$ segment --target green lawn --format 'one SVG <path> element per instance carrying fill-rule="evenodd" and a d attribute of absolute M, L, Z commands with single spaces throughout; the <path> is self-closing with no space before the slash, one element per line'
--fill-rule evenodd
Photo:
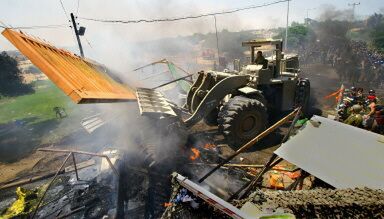
<path fill-rule="evenodd" d="M 4 98 L 0 99 L 0 124 L 8 123 L 9 122 L 20 119 L 35 118 L 34 122 L 39 122 L 55 118 L 55 113 L 52 108 L 56 106 L 64 107 L 67 111 L 75 105 L 65 94 L 50 81 L 38 81 L 33 84 L 36 93 L 20 96 L 12 98 Z"/>
<path fill-rule="evenodd" d="M 28 155 L 37 148 L 43 145 L 55 144 L 66 137 L 79 132 L 82 128 L 80 123 L 81 119 L 92 113 L 94 114 L 92 105 L 77 105 L 50 81 L 40 81 L 33 84 L 36 93 L 10 98 L 4 98 L 0 99 L 0 162 L 13 162 Z M 64 107 L 68 115 L 65 119 L 57 119 L 52 107 Z"/>

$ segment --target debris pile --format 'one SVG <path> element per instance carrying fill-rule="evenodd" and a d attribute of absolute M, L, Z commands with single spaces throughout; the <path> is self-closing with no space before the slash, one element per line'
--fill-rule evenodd
<path fill-rule="evenodd" d="M 287 191 L 259 190 L 253 193 L 246 199 L 240 201 L 236 204 L 243 204 L 250 201 L 261 209 L 284 209 L 285 212 L 294 214 L 296 217 L 303 218 L 378 218 L 383 218 L 384 214 L 383 210 L 384 206 L 384 191 L 366 188 L 356 188 L 354 189 L 338 189 L 334 190 L 330 189 L 319 189 L 295 191 Z"/>

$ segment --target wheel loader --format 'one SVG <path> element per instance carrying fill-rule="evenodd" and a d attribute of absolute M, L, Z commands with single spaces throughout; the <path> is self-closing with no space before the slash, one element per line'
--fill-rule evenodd
<path fill-rule="evenodd" d="M 283 57 L 282 50 L 282 40 L 252 40 L 241 43 L 250 48 L 250 63 L 242 67 L 241 71 L 224 72 L 212 71 L 201 71 L 188 92 L 185 105 L 180 107 L 167 100 L 161 93 L 150 89 L 138 88 L 136 92 L 141 114 L 160 119 L 173 117 L 179 119 L 178 126 L 188 128 L 203 120 L 209 125 L 218 125 L 219 130 L 224 136 L 229 145 L 235 149 L 248 141 L 267 128 L 270 114 L 280 114 L 300 106 L 304 112 L 308 106 L 310 90 L 310 83 L 308 79 L 300 78 L 298 74 L 300 70 L 297 55 Z M 255 55 L 259 48 L 266 46 L 272 47 L 271 56 L 267 58 L 268 64 L 263 66 L 254 63 Z"/>
<path fill-rule="evenodd" d="M 166 99 L 160 92 L 153 89 L 143 88 L 132 88 L 111 76 L 96 63 L 91 60 L 80 57 L 65 50 L 57 48 L 44 41 L 11 29 L 6 29 L 1 33 L 25 55 L 65 93 L 76 103 L 137 102 L 141 115 L 146 115 L 148 120 L 165 136 L 172 138 L 176 136 L 185 136 L 186 130 L 202 120 L 211 125 L 218 125 L 219 129 L 231 147 L 236 148 L 254 137 L 268 126 L 269 116 L 273 113 L 283 113 L 299 106 L 306 108 L 308 104 L 310 85 L 309 80 L 298 77 L 299 69 L 298 56 L 283 56 L 282 51 L 282 40 L 253 40 L 241 43 L 242 45 L 250 48 L 250 62 L 237 71 L 200 71 L 188 92 L 184 106 L 179 106 Z M 266 65 L 258 65 L 254 63 L 256 51 L 269 45 L 271 54 Z M 91 118 L 84 122 L 90 126 L 92 131 L 104 124 L 104 119 Z"/>

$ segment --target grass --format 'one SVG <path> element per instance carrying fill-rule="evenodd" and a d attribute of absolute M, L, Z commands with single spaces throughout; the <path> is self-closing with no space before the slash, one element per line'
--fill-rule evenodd
<path fill-rule="evenodd" d="M 0 99 L 0 124 L 11 122 L 17 120 L 31 118 L 38 118 L 33 121 L 33 123 L 40 122 L 56 118 L 53 109 L 56 106 L 63 107 L 66 109 L 72 108 L 75 104 L 58 88 L 50 81 L 38 81 L 33 84 L 36 93 L 20 96 L 12 98 L 4 98 Z"/>
<path fill-rule="evenodd" d="M 82 129 L 80 122 L 82 118 L 89 114 L 94 114 L 92 105 L 77 105 L 50 81 L 38 81 L 33 84 L 36 93 L 16 97 L 0 99 L 0 162 L 13 162 L 30 154 L 37 148 L 43 145 L 55 144 L 65 138 L 73 140 L 82 139 L 79 137 L 72 137 Z M 57 119 L 53 108 L 56 107 L 64 107 L 68 115 L 65 119 Z"/>

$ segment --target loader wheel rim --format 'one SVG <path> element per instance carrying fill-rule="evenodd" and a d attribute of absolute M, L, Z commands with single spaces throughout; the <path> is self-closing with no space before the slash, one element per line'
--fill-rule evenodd
<path fill-rule="evenodd" d="M 252 130 L 255 126 L 256 120 L 255 116 L 251 115 L 246 117 L 245 117 L 243 121 L 242 127 L 242 131 L 244 132 L 248 132 Z"/>
<path fill-rule="evenodd" d="M 260 132 L 262 128 L 262 126 L 260 122 L 261 115 L 260 115 L 256 112 L 246 112 L 241 116 L 242 117 L 238 120 L 242 122 L 240 122 L 237 127 L 237 134 L 238 138 L 243 139 L 247 139 L 250 137 L 252 137 Z"/>

